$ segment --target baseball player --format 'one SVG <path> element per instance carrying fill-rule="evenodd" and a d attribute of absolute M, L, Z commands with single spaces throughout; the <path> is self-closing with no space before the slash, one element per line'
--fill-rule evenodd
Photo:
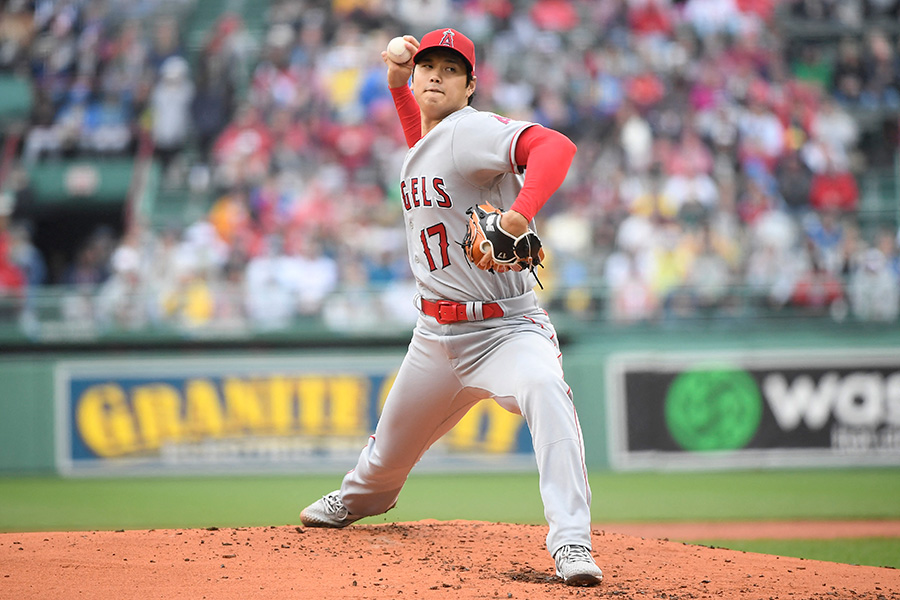
<path fill-rule="evenodd" d="M 539 475 L 539 487 L 549 527 L 546 546 L 555 560 L 556 572 L 567 585 L 597 585 L 603 577 L 591 554 L 590 497 L 581 431 L 569 387 L 564 380 L 557 337 L 546 312 L 540 308 L 533 290 L 542 249 L 530 222 L 564 179 L 575 153 L 575 145 L 559 132 L 472 108 L 470 104 L 476 85 L 474 43 L 460 32 L 446 28 L 427 33 L 420 43 L 411 36 L 404 36 L 411 58 L 400 65 L 383 52 L 388 82 L 410 148 L 403 163 L 400 181 L 410 264 L 417 282 L 416 304 L 420 313 L 411 341 L 376 428 L 353 469 L 344 477 L 340 488 L 306 507 L 299 516 L 305 526 L 341 528 L 365 517 L 384 513 L 393 507 L 410 472 L 428 448 L 452 428 L 474 404 L 489 397 L 511 412 L 524 415 L 531 434 Z"/>

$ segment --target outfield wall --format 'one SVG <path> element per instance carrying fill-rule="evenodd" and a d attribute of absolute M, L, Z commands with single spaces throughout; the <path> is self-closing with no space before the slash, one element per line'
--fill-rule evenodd
<path fill-rule="evenodd" d="M 588 465 L 618 469 L 690 469 L 900 465 L 900 331 L 894 326 L 847 327 L 838 325 L 784 322 L 764 323 L 753 329 L 651 330 L 614 333 L 579 344 L 566 352 L 566 376 L 574 390 L 585 435 Z"/>
<path fill-rule="evenodd" d="M 349 469 L 376 422 L 380 406 L 404 353 L 400 345 L 387 348 L 230 350 L 20 353 L 0 356 L 0 473 L 58 472 L 76 476 L 230 472 L 334 472 Z M 900 465 L 900 333 L 893 328 L 787 324 L 752 329 L 694 328 L 689 331 L 660 328 L 605 330 L 602 335 L 583 335 L 564 347 L 564 365 L 584 432 L 587 463 L 593 469 L 743 468 L 796 466 Z M 532 449 L 525 421 L 485 401 L 428 453 L 419 468 L 433 470 L 533 469 Z"/>

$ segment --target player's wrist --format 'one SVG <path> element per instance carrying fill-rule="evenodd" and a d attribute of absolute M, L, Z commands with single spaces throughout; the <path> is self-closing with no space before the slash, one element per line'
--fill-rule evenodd
<path fill-rule="evenodd" d="M 401 90 L 404 88 L 409 88 L 409 71 L 405 72 L 399 69 L 389 69 L 387 76 L 388 88 L 393 92 L 396 90 Z"/>
<path fill-rule="evenodd" d="M 527 218 L 516 210 L 510 209 L 502 214 L 500 221 L 500 226 L 511 235 L 518 237 L 526 232 L 529 228 L 529 222 Z"/>

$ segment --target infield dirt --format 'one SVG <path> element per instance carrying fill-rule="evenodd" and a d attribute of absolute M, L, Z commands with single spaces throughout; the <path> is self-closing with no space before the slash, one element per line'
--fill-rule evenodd
<path fill-rule="evenodd" d="M 496 599 L 619 598 L 623 599 L 900 600 L 900 570 L 772 556 L 693 545 L 659 539 L 689 534 L 688 525 L 668 526 L 596 526 L 592 529 L 594 556 L 606 575 L 601 586 L 593 588 L 569 588 L 560 583 L 544 545 L 547 526 L 459 521 L 424 521 L 412 523 L 357 525 L 339 531 L 288 526 L 221 529 L 14 533 L 0 534 L 0 598 L 54 600 L 58 599 L 135 600 L 161 599 L 272 600 L 371 598 Z M 899 522 L 841 524 L 801 523 L 797 532 L 788 524 L 751 524 L 752 536 L 745 529 L 739 537 L 848 537 L 876 535 L 900 537 Z M 695 540 L 707 535 L 728 538 L 724 523 L 693 531 Z"/>

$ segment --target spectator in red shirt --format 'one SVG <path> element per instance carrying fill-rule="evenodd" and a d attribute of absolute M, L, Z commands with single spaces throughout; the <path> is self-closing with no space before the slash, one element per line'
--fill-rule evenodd
<path fill-rule="evenodd" d="M 574 28 L 579 22 L 579 17 L 570 0 L 538 0 L 531 9 L 530 15 L 535 24 L 542 29 L 553 31 L 568 31 Z"/>
<path fill-rule="evenodd" d="M 833 208 L 843 211 L 853 211 L 858 208 L 859 192 L 856 180 L 852 173 L 846 170 L 838 168 L 833 161 L 829 160 L 827 168 L 823 171 L 814 175 L 811 183 L 810 196 L 810 205 L 817 210 L 823 210 Z"/>
<path fill-rule="evenodd" d="M 807 269 L 800 274 L 791 295 L 791 304 L 817 312 L 821 312 L 827 310 L 836 302 L 844 299 L 845 295 L 843 283 L 834 273 L 827 269 L 820 257 L 818 251 L 810 240 L 807 240 L 808 255 L 810 261 Z"/>
<path fill-rule="evenodd" d="M 739 11 L 746 14 L 755 14 L 767 23 L 771 22 L 777 0 L 736 0 L 736 4 Z"/>
<path fill-rule="evenodd" d="M 257 109 L 247 105 L 240 109 L 235 121 L 226 128 L 215 142 L 213 149 L 213 156 L 220 169 L 219 175 L 226 183 L 235 184 L 250 181 L 259 181 L 269 170 L 274 143 L 272 133 L 260 117 Z"/>
<path fill-rule="evenodd" d="M 640 36 L 655 34 L 666 35 L 672 31 L 672 22 L 669 13 L 669 3 L 658 0 L 643 0 L 639 2 L 631 2 L 629 8 L 628 19 L 631 31 Z"/>
<path fill-rule="evenodd" d="M 0 321 L 14 320 L 21 309 L 24 298 L 26 282 L 24 274 L 11 260 L 9 250 L 9 237 L 5 231 L 0 230 Z M 0 219 L 5 219 L 5 216 L 0 216 Z"/>
<path fill-rule="evenodd" d="M 665 95 L 666 89 L 664 83 L 655 73 L 650 70 L 646 70 L 629 79 L 626 84 L 626 93 L 629 99 L 642 110 L 652 106 L 661 101 Z"/>

